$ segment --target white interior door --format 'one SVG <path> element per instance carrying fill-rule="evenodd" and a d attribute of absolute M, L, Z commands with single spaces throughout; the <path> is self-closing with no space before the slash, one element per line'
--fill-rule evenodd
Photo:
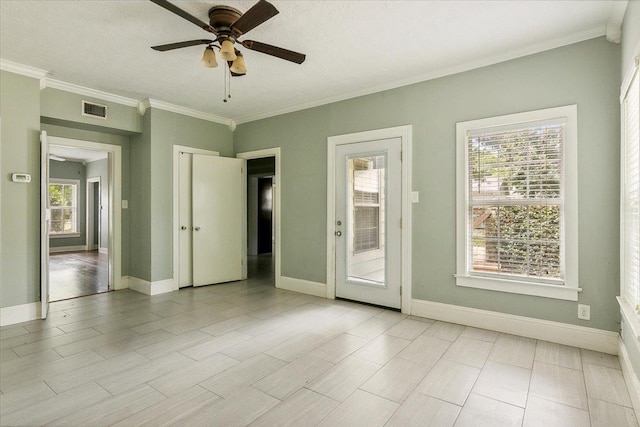
<path fill-rule="evenodd" d="M 42 130 L 41 135 L 41 230 L 41 239 L 40 258 L 41 266 L 40 270 L 41 294 L 41 318 L 46 319 L 48 314 L 50 297 L 49 278 L 49 225 L 51 218 L 49 206 L 49 149 L 46 132 Z"/>
<path fill-rule="evenodd" d="M 245 160 L 194 154 L 192 160 L 193 254 L 193 286 L 199 286 L 243 279 L 243 256 L 245 217 L 243 212 L 246 195 Z"/>
<path fill-rule="evenodd" d="M 192 232 L 192 163 L 193 153 L 180 152 L 179 163 L 179 216 L 180 220 L 179 243 L 180 258 L 179 279 L 179 288 L 193 285 Z"/>
<path fill-rule="evenodd" d="M 335 230 L 336 248 L 336 296 L 393 308 L 401 308 L 401 215 L 402 211 L 401 156 L 401 138 L 388 139 L 355 143 L 336 146 L 335 194 L 336 218 Z"/>

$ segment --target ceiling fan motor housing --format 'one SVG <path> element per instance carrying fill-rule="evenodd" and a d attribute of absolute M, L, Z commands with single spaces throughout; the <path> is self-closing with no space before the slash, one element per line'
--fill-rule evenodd
<path fill-rule="evenodd" d="M 231 25 L 235 22 L 242 16 L 242 12 L 232 7 L 223 5 L 219 5 L 211 8 L 208 13 L 211 26 L 215 29 L 218 35 L 231 35 Z"/>

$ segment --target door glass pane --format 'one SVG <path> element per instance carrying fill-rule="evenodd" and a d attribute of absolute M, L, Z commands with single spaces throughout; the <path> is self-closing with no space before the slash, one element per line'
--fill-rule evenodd
<path fill-rule="evenodd" d="M 385 286 L 385 243 L 384 239 L 385 223 L 385 155 L 352 158 L 348 160 L 347 169 L 347 174 L 349 181 L 347 196 L 347 204 L 349 212 L 347 263 L 347 281 L 380 286 Z"/>

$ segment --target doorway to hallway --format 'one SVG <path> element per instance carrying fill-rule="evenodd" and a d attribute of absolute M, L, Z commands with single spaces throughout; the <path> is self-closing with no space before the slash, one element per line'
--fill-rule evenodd
<path fill-rule="evenodd" d="M 275 177 L 275 156 L 266 157 L 247 160 L 247 276 L 251 279 L 267 280 L 275 285 L 273 264 L 275 249 L 274 193 Z"/>
<path fill-rule="evenodd" d="M 247 231 L 246 243 L 247 263 L 247 276 L 249 280 L 258 280 L 267 281 L 277 287 L 280 274 L 280 193 L 281 186 L 280 177 L 280 147 L 249 152 L 238 153 L 237 157 L 247 160 L 247 192 L 246 209 Z"/>
<path fill-rule="evenodd" d="M 109 291 L 109 234 L 110 215 L 109 202 L 110 158 L 109 151 L 54 144 L 49 144 L 48 169 L 49 173 L 47 192 L 50 218 L 48 230 L 49 244 L 49 263 L 50 301 L 56 301 Z"/>

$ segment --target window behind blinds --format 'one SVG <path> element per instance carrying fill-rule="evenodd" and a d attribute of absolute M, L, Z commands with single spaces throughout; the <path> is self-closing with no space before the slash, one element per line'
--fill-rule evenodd
<path fill-rule="evenodd" d="M 384 161 L 384 156 L 371 157 L 351 159 L 350 164 L 353 175 L 353 213 L 354 217 L 353 228 L 354 232 L 353 241 L 353 247 L 354 253 L 359 253 L 380 249 L 380 235 L 381 183 L 383 179 Z"/>
<path fill-rule="evenodd" d="M 508 275 L 556 280 L 563 278 L 562 218 L 563 210 L 563 161 L 564 119 L 558 119 L 477 130 L 467 133 L 467 147 L 468 229 L 469 271 L 476 273 Z"/>
<path fill-rule="evenodd" d="M 624 296 L 637 311 L 640 300 L 640 183 L 640 92 L 638 71 L 636 72 L 623 103 L 624 113 L 624 137 L 623 208 L 624 212 L 623 225 L 623 278 Z"/>

